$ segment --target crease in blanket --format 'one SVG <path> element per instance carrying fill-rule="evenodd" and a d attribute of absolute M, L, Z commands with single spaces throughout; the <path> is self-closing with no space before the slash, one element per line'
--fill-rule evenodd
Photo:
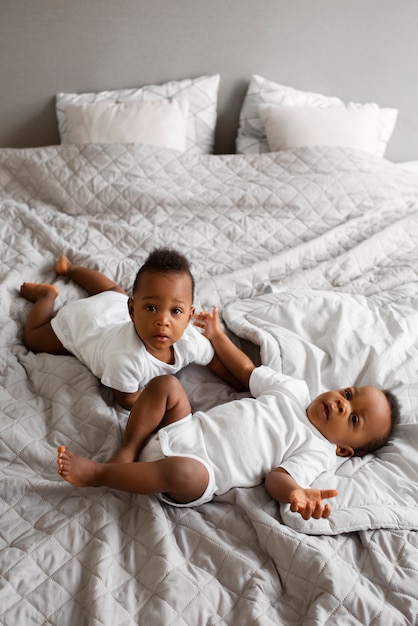
<path fill-rule="evenodd" d="M 401 626 L 417 623 L 418 512 L 417 507 L 418 388 L 417 383 L 418 181 L 415 173 L 361 151 L 323 146 L 256 155 L 189 155 L 166 149 L 132 144 L 89 144 L 0 150 L 0 382 L 0 509 L 1 547 L 0 624 L 109 625 L 149 624 L 192 626 L 199 624 L 245 624 L 294 626 L 308 623 Z M 321 476 L 318 483 L 332 481 L 341 490 L 330 519 L 303 521 L 269 498 L 262 484 L 252 489 L 236 489 L 198 508 L 173 509 L 154 498 L 99 488 L 78 489 L 61 480 L 56 471 L 56 448 L 60 444 L 96 460 L 106 461 L 121 441 L 128 413 L 117 408 L 92 374 L 73 357 L 33 354 L 23 345 L 22 330 L 29 304 L 18 294 L 23 281 L 55 282 L 61 290 L 57 306 L 84 293 L 52 271 L 59 253 L 106 272 L 128 291 L 138 268 L 152 249 L 164 245 L 178 249 L 190 259 L 196 282 L 196 308 L 219 305 L 227 329 L 237 341 L 249 341 L 265 363 L 306 378 L 312 392 L 342 379 L 387 386 L 397 393 L 403 406 L 402 420 L 393 441 L 376 455 L 340 464 L 334 476 Z M 180 375 L 196 410 L 238 397 L 203 368 L 189 366 Z"/>

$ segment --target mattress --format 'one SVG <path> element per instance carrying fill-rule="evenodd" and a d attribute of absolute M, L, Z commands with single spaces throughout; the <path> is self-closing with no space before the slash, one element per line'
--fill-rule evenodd
<path fill-rule="evenodd" d="M 313 147 L 259 155 L 187 155 L 171 150 L 131 144 L 92 145 L 0 150 L 1 317 L 0 330 L 0 521 L 0 615 L 2 624 L 118 625 L 281 624 L 407 625 L 417 623 L 418 504 L 417 475 L 418 413 L 417 360 L 418 180 L 414 172 L 360 151 L 331 147 Z M 104 462 L 120 444 L 128 413 L 119 407 L 98 380 L 75 357 L 31 353 L 23 343 L 22 330 L 30 305 L 18 292 L 23 281 L 55 283 L 60 289 L 57 306 L 84 295 L 79 287 L 54 273 L 54 263 L 60 254 L 105 272 L 129 292 L 137 269 L 152 249 L 163 245 L 177 248 L 189 258 L 196 281 L 196 310 L 219 306 L 225 328 L 232 339 L 258 361 L 307 380 L 311 392 L 348 384 L 376 384 L 394 390 L 402 404 L 402 418 L 393 440 L 376 454 L 344 461 L 332 475 L 320 476 L 318 484 L 336 484 L 339 490 L 330 519 L 305 521 L 270 499 L 262 484 L 250 489 L 235 488 L 201 507 L 176 509 L 151 496 L 121 493 L 110 489 L 74 488 L 57 474 L 56 447 L 62 443 L 75 452 Z M 242 396 L 202 367 L 190 365 L 178 374 L 196 411 Z"/>

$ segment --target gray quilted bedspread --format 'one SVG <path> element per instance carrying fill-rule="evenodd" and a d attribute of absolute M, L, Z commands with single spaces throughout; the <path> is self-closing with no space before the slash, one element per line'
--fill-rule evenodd
<path fill-rule="evenodd" d="M 146 146 L 122 145 L 88 145 L 0 151 L 0 339 L 0 622 L 5 625 L 51 624 L 60 626 L 207 625 L 413 625 L 418 620 L 418 515 L 417 494 L 418 390 L 417 381 L 418 191 L 418 177 L 399 166 L 360 152 L 336 148 L 310 148 L 263 155 L 189 156 Z M 376 522 L 376 509 L 349 532 L 294 528 L 278 505 L 269 499 L 262 484 L 252 489 L 236 489 L 197 509 L 168 507 L 153 497 L 131 495 L 106 489 L 78 489 L 64 482 L 56 472 L 56 448 L 60 443 L 97 460 L 106 460 L 119 444 L 127 417 L 89 371 L 74 358 L 30 353 L 22 342 L 22 329 L 30 304 L 18 294 L 23 281 L 54 282 L 61 289 L 57 304 L 82 296 L 80 289 L 54 274 L 54 262 L 61 253 L 108 274 L 129 291 L 136 270 L 154 246 L 175 246 L 189 257 L 196 278 L 196 308 L 217 305 L 229 313 L 225 320 L 234 332 L 261 345 L 261 355 L 270 354 L 263 343 L 266 331 L 277 325 L 262 307 L 279 307 L 283 293 L 311 290 L 358 297 L 382 310 L 396 310 L 396 316 L 384 317 L 396 342 L 385 344 L 384 356 L 374 355 L 403 404 L 403 415 L 399 435 L 401 455 L 395 445 L 383 452 L 380 461 L 390 463 L 403 478 L 409 474 L 408 494 L 394 494 L 389 505 L 396 511 L 396 498 L 407 497 L 407 505 L 383 525 Z M 238 396 L 201 368 L 189 367 L 180 375 L 195 408 L 203 408 Z M 362 497 L 366 508 L 378 487 L 371 484 Z M 366 334 L 362 342 L 370 352 Z"/>

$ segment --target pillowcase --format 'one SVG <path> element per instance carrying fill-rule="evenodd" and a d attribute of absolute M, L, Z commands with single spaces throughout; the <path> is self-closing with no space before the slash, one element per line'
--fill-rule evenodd
<path fill-rule="evenodd" d="M 61 143 L 68 143 L 66 108 L 71 104 L 85 104 L 106 101 L 115 103 L 166 100 L 181 95 L 189 102 L 189 110 L 186 128 L 186 152 L 197 154 L 213 152 L 217 112 L 217 101 L 220 75 L 214 75 L 176 81 L 172 81 L 159 85 L 148 85 L 135 89 L 124 89 L 108 91 L 80 93 L 57 93 L 56 98 L 56 111 Z"/>
<path fill-rule="evenodd" d="M 259 105 L 264 104 L 311 107 L 320 108 L 331 107 L 354 108 L 360 108 L 365 105 L 357 103 L 351 103 L 347 105 L 337 97 L 330 97 L 317 93 L 302 91 L 273 82 L 257 75 L 253 75 L 249 84 L 240 113 L 239 125 L 236 143 L 236 153 L 257 153 L 268 152 L 269 148 L 264 127 L 259 114 Z M 383 108 L 374 103 L 368 103 L 367 107 L 371 108 L 374 112 L 379 129 L 378 134 L 379 156 L 383 156 L 394 129 L 398 113 L 397 109 Z"/>
<path fill-rule="evenodd" d="M 321 108 L 292 106 L 277 106 L 264 104 L 259 106 L 259 115 L 264 126 L 270 151 L 276 151 L 298 147 L 319 145 L 352 147 L 379 155 L 380 151 L 379 136 L 379 124 L 373 108 L 367 105 L 358 108 L 332 107 Z"/>
<path fill-rule="evenodd" d="M 142 143 L 156 145 L 184 151 L 186 144 L 186 125 L 189 106 L 185 98 L 145 102 L 131 102 L 115 103 L 106 101 L 89 104 L 71 104 L 66 107 L 67 139 L 69 143 Z"/>

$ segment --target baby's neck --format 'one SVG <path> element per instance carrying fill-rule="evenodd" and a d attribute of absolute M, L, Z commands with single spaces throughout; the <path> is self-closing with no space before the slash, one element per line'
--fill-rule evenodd
<path fill-rule="evenodd" d="M 163 350 L 152 351 L 147 348 L 146 349 L 153 357 L 162 362 L 168 364 L 173 365 L 175 362 L 175 352 L 173 346 L 170 346 Z"/>

